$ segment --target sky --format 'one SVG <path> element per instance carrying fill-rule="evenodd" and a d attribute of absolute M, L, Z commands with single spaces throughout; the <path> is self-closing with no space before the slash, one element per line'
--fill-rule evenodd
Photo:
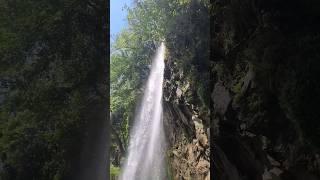
<path fill-rule="evenodd" d="M 123 29 L 127 26 L 127 11 L 122 8 L 126 5 L 130 7 L 132 5 L 132 1 L 134 0 L 111 0 L 110 3 L 110 42 L 112 43 L 115 39 L 117 34 Z"/>

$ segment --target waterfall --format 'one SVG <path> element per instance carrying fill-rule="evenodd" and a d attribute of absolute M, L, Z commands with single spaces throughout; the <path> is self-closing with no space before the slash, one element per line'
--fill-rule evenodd
<path fill-rule="evenodd" d="M 165 47 L 163 41 L 159 47 L 153 60 L 149 77 L 145 88 L 141 106 L 135 118 L 134 124 L 130 134 L 130 138 L 127 159 L 123 167 L 123 170 L 120 177 L 120 180 L 160 180 L 165 179 L 165 167 L 164 163 L 165 153 L 165 144 L 162 114 L 162 96 L 163 90 L 162 90 L 164 71 L 164 61 Z"/>

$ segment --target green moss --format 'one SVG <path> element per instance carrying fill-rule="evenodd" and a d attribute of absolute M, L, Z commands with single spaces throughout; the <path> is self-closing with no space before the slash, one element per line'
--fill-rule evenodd
<path fill-rule="evenodd" d="M 235 101 L 238 102 L 239 102 L 242 96 L 241 87 L 242 89 L 242 81 L 240 81 L 236 83 L 231 89 L 232 92 L 235 93 Z"/>
<path fill-rule="evenodd" d="M 110 167 L 110 173 L 111 177 L 118 177 L 120 174 L 120 168 L 112 165 Z"/>
<path fill-rule="evenodd" d="M 172 151 L 168 150 L 170 151 L 167 151 L 166 158 L 166 165 L 167 163 L 166 168 L 166 173 L 168 180 L 173 180 L 174 178 L 171 164 L 173 155 Z"/>

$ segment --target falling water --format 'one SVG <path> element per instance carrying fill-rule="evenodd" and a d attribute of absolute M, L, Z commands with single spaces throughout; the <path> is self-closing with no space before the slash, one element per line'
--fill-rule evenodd
<path fill-rule="evenodd" d="M 135 118 L 134 124 L 130 134 L 130 139 L 128 151 L 128 156 L 122 173 L 119 180 L 160 180 L 165 179 L 164 154 L 165 147 L 164 134 L 162 119 L 162 89 L 164 70 L 164 59 L 165 47 L 163 42 L 158 49 L 154 58 L 142 101 L 139 111 Z"/>

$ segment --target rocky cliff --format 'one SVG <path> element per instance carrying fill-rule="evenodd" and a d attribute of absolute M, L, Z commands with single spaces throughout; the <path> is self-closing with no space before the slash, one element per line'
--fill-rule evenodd
<path fill-rule="evenodd" d="M 169 55 L 166 61 L 166 66 L 164 92 L 164 117 L 169 145 L 168 157 L 174 179 L 210 179 L 209 167 L 213 168 L 210 176 L 217 180 L 316 180 L 320 178 L 320 129 L 318 105 L 320 101 L 320 81 L 318 73 L 320 69 L 319 53 L 320 45 L 320 8 L 318 1 L 310 1 L 294 0 L 289 2 L 273 0 L 269 1 L 256 0 L 215 0 L 211 16 L 210 36 L 205 35 L 210 26 L 198 28 L 193 35 L 188 34 L 184 36 L 184 40 L 169 47 Z M 204 61 L 206 48 L 211 49 L 210 64 Z M 211 40 L 210 47 L 201 45 L 206 44 L 204 35 Z M 172 54 L 176 51 L 184 50 L 181 55 Z M 210 83 L 203 81 L 208 78 L 205 73 L 209 74 Z M 182 68 L 189 63 L 193 64 L 188 68 Z M 201 69 L 199 63 L 208 68 Z"/>
<path fill-rule="evenodd" d="M 213 169 L 213 178 L 217 180 L 311 180 L 319 179 L 320 173 L 319 136 L 320 129 L 318 103 L 320 99 L 319 82 L 319 77 L 318 73 L 320 69 L 319 53 L 316 49 L 320 48 L 319 29 L 319 4 L 315 1 L 273 1 L 235 0 L 231 1 L 215 1 L 214 27 L 211 40 L 213 55 L 211 59 L 213 63 L 213 81 L 214 87 L 210 96 L 213 104 L 212 112 L 212 157 L 211 165 Z"/>
<path fill-rule="evenodd" d="M 167 136 L 167 140 L 169 143 L 168 158 L 169 170 L 171 173 L 173 179 L 183 179 L 187 180 L 192 179 L 197 179 L 210 180 L 210 153 L 209 130 L 208 124 L 210 120 L 209 115 L 206 111 L 201 111 L 201 105 L 197 99 L 196 93 L 197 88 L 193 87 L 192 82 L 188 81 L 183 74 L 183 70 L 178 68 L 175 62 L 170 57 L 166 63 L 164 90 L 164 118 L 165 128 Z"/>

